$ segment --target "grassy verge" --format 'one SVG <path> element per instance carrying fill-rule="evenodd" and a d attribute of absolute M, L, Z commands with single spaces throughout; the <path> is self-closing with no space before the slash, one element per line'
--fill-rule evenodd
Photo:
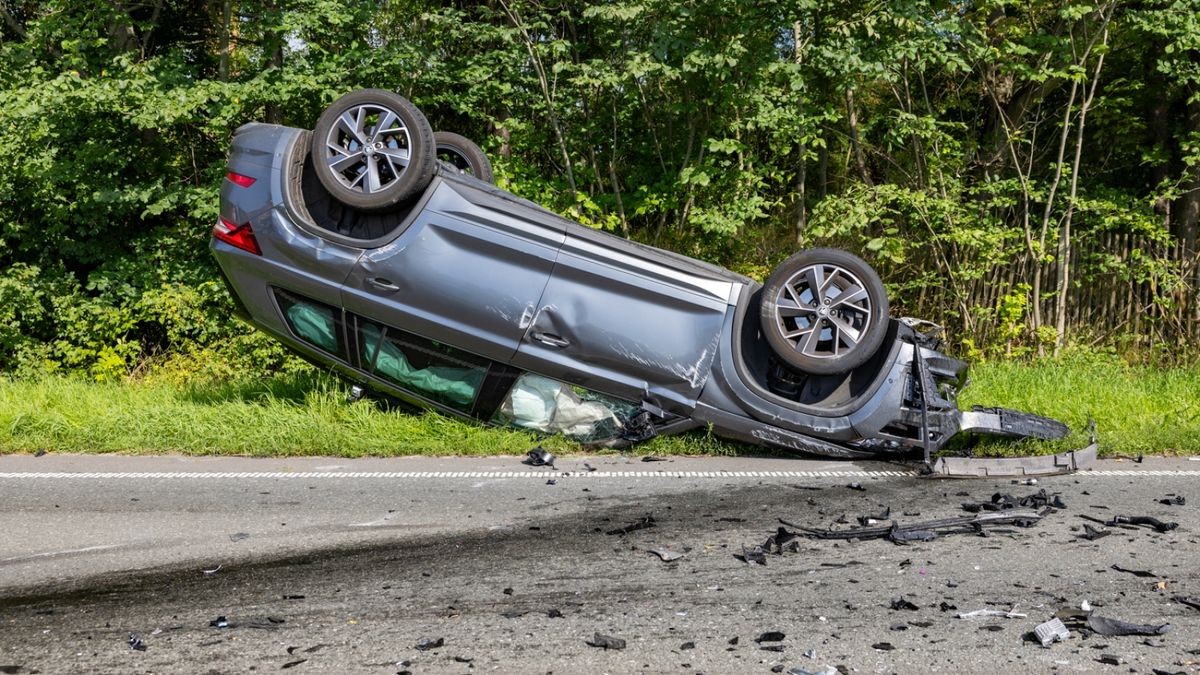
<path fill-rule="evenodd" d="M 163 383 L 93 383 L 61 376 L 34 381 L 0 379 L 0 452 L 34 452 L 38 451 L 215 454 L 260 456 L 305 455 L 361 456 L 522 454 L 538 443 L 560 453 L 577 447 L 564 439 L 483 427 L 432 414 L 416 415 L 384 410 L 369 401 L 346 405 L 344 386 L 326 375 L 303 373 L 245 382 L 184 386 Z M 972 368 L 973 383 L 962 396 L 964 408 L 972 404 L 1008 406 L 1062 419 L 1078 431 L 1083 429 L 1089 416 L 1097 420 L 1105 453 L 1200 454 L 1200 368 L 1165 370 L 1127 366 L 1117 358 L 1089 355 L 1031 363 L 984 363 Z M 638 447 L 639 454 L 753 454 L 763 450 L 721 441 L 702 431 L 676 437 L 660 438 Z M 1079 431 L 1060 444 L 988 444 L 981 447 L 987 454 L 1016 454 L 1053 451 L 1082 443 L 1083 433 Z"/>

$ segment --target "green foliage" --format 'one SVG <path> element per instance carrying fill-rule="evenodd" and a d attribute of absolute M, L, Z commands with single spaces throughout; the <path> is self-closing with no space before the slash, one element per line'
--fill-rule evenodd
<path fill-rule="evenodd" d="M 887 1 L 865 5 L 830 0 L 550 2 L 433 3 L 422 0 L 241 0 L 226 2 L 89 3 L 41 0 L 8 4 L 0 32 L 0 185 L 0 369 L 12 372 L 77 371 L 104 380 L 162 367 L 175 378 L 215 361 L 251 370 L 284 367 L 288 359 L 235 323 L 206 247 L 232 129 L 250 120 L 309 126 L 328 102 L 350 88 L 394 88 L 420 105 L 436 128 L 456 131 L 478 140 L 493 158 L 501 186 L 592 226 L 729 266 L 759 279 L 799 245 L 841 245 L 863 253 L 887 280 L 896 311 L 946 322 L 957 342 L 982 354 L 1024 354 L 1063 340 L 1051 323 L 1057 269 L 1070 264 L 1074 290 L 1108 283 L 1136 290 L 1148 316 L 1136 326 L 1110 321 L 1097 338 L 1114 343 L 1131 330 L 1163 340 L 1179 334 L 1197 294 L 1195 274 L 1173 250 L 1196 231 L 1187 203 L 1200 184 L 1200 115 L 1186 115 L 1200 85 L 1198 13 L 1190 0 L 1153 0 L 1138 5 L 992 0 L 960 5 Z M 1085 93 L 1098 80 L 1077 162 L 1060 144 L 1073 151 Z M 1068 212 L 1077 261 L 1058 260 Z M 1035 293 L 1034 269 L 1048 269 Z"/>

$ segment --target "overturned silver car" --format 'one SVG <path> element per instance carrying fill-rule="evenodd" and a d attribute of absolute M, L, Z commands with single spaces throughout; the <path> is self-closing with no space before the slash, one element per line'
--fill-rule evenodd
<path fill-rule="evenodd" d="M 803 250 L 780 265 L 765 285 L 718 267 L 590 229 L 495 187 L 483 153 L 463 137 L 435 133 L 412 103 L 388 91 L 364 90 L 346 95 L 331 105 L 312 130 L 249 123 L 235 132 L 211 248 L 246 319 L 303 356 L 369 389 L 417 406 L 488 423 L 566 434 L 583 442 L 616 445 L 705 426 L 730 439 L 832 457 L 930 456 L 957 434 L 970 432 L 1043 439 L 1063 438 L 1068 429 L 1058 421 L 1005 409 L 958 410 L 955 396 L 966 383 L 967 364 L 941 352 L 938 340 L 917 321 L 890 319 L 884 286 L 865 261 L 841 250 Z"/>

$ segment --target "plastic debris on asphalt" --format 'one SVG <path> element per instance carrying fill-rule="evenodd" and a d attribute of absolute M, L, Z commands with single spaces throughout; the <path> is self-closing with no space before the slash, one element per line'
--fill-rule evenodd
<path fill-rule="evenodd" d="M 683 557 L 684 553 L 675 552 L 665 548 L 657 548 L 653 549 L 649 549 L 648 553 L 656 555 L 664 562 L 671 562 Z"/>
<path fill-rule="evenodd" d="M 621 650 L 626 648 L 626 640 L 601 634 L 597 632 L 592 639 L 585 642 L 590 646 L 600 648 L 607 650 L 611 649 L 616 650 Z"/>
<path fill-rule="evenodd" d="M 625 535 L 635 531 L 655 527 L 656 522 L 652 515 L 648 515 L 635 522 L 625 527 L 613 529 L 606 532 L 607 535 Z"/>
<path fill-rule="evenodd" d="M 554 468 L 555 455 L 544 449 L 539 446 L 528 451 L 527 456 L 523 463 L 532 466 L 548 466 Z"/>
<path fill-rule="evenodd" d="M 1054 642 L 1067 640 L 1070 636 L 1070 632 L 1059 618 L 1055 618 L 1037 626 L 1034 631 L 1035 636 L 1043 647 L 1047 647 Z"/>
<path fill-rule="evenodd" d="M 131 633 L 128 639 L 128 643 L 130 650 L 137 651 L 146 651 L 147 647 L 138 633 Z"/>
<path fill-rule="evenodd" d="M 435 639 L 429 638 L 421 638 L 416 645 L 416 649 L 423 651 L 440 648 L 444 646 L 445 642 L 444 638 L 439 637 Z"/>

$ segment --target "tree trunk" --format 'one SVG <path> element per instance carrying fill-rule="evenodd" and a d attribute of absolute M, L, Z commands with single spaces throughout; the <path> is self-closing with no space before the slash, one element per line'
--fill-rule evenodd
<path fill-rule="evenodd" d="M 858 170 L 862 179 L 867 186 L 875 187 L 868 170 L 864 152 L 860 141 L 853 87 L 848 87 L 845 92 L 846 105 L 850 139 Z"/>
<path fill-rule="evenodd" d="M 232 0 L 224 0 L 222 6 L 222 13 L 219 46 L 218 79 L 223 82 L 229 79 L 232 21 Z"/>

